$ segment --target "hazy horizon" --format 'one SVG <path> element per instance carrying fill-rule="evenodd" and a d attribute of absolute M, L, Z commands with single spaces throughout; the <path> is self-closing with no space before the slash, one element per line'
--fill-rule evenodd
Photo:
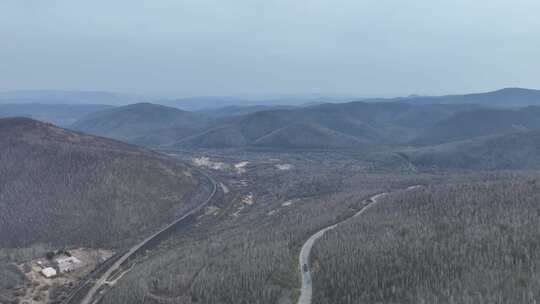
<path fill-rule="evenodd" d="M 523 89 L 527 90 L 540 91 L 540 90 L 535 88 L 505 87 L 490 91 L 480 91 L 456 92 L 438 95 L 419 95 L 415 94 L 403 95 L 358 95 L 313 93 L 295 94 L 249 94 L 227 95 L 191 95 L 185 96 L 170 94 L 141 94 L 125 92 L 98 90 L 84 90 L 24 89 L 0 91 L 0 103 L 27 103 L 33 99 L 38 103 L 57 100 L 58 101 L 64 101 L 68 104 L 75 102 L 75 104 L 102 104 L 95 102 L 95 97 L 100 95 L 112 98 L 117 98 L 122 102 L 105 102 L 105 104 L 116 105 L 126 105 L 134 103 L 143 102 L 159 103 L 163 101 L 165 105 L 176 100 L 194 101 L 198 100 L 208 102 L 214 100 L 219 103 L 215 105 L 233 106 L 236 105 L 240 106 L 253 105 L 299 105 L 320 100 L 326 102 L 335 103 L 374 99 L 388 99 L 414 97 L 434 97 L 453 96 L 488 93 L 508 89 Z M 87 95 L 92 98 L 86 101 L 83 97 Z M 133 100 L 125 103 L 125 100 Z"/>
<path fill-rule="evenodd" d="M 259 2 L 245 0 L 228 3 L 213 1 L 116 1 L 112 3 L 101 0 L 89 2 L 58 0 L 44 2 L 35 0 L 9 0 L 0 2 L 0 91 L 35 89 L 78 91 L 105 91 L 136 94 L 183 97 L 200 96 L 323 95 L 374 96 L 441 95 L 490 91 L 508 87 L 536 88 L 538 79 L 540 43 L 536 36 L 540 29 L 540 21 L 536 16 L 540 2 L 531 0 L 520 1 L 519 5 L 502 1 L 404 1 L 387 0 L 291 1 L 282 0 Z"/>

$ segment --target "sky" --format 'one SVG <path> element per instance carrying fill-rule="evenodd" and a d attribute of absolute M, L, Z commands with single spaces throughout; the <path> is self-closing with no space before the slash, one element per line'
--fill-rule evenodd
<path fill-rule="evenodd" d="M 477 92 L 509 87 L 539 88 L 540 72 L 540 0 L 228 0 L 46 0 L 0 0 L 0 91 L 30 89 L 99 90 L 143 94 L 166 94 L 178 96 L 224 96 L 268 94 L 306 94 L 316 93 L 367 96 L 390 96 L 416 94 L 439 94 Z"/>

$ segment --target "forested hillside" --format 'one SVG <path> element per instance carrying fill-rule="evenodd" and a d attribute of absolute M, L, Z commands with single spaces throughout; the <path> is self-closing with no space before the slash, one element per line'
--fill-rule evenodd
<path fill-rule="evenodd" d="M 47 124 L 24 118 L 0 119 L 0 248 L 27 247 L 39 243 L 53 244 L 57 247 L 75 245 L 107 247 L 127 244 L 140 236 L 161 226 L 163 222 L 172 219 L 175 215 L 192 207 L 190 197 L 197 191 L 198 180 L 188 168 L 143 149 L 111 140 L 69 131 Z"/>
<path fill-rule="evenodd" d="M 389 196 L 361 217 L 328 233 L 316 244 L 312 259 L 315 269 L 314 304 L 365 303 L 534 303 L 540 300 L 538 267 L 540 259 L 539 250 L 540 192 L 535 175 L 525 179 L 521 178 L 495 182 L 430 186 Z"/>
<path fill-rule="evenodd" d="M 196 133 L 168 146 L 175 148 L 211 148 L 252 147 L 282 149 L 294 148 L 315 149 L 319 148 L 344 149 L 363 147 L 374 147 L 387 144 L 406 144 L 414 139 L 436 123 L 461 111 L 480 108 L 476 105 L 413 105 L 405 103 L 391 102 L 352 102 L 341 104 L 322 104 L 309 107 L 284 110 L 268 110 L 220 120 L 214 122 L 211 127 L 200 133 Z"/>
<path fill-rule="evenodd" d="M 180 109 L 149 103 L 140 103 L 118 107 L 90 114 L 82 118 L 73 124 L 71 128 L 77 130 L 97 135 L 133 142 L 152 135 L 159 136 L 165 134 L 172 136 L 162 139 L 166 142 L 178 140 L 184 135 L 183 132 L 167 132 L 167 130 L 176 129 L 185 129 L 191 133 L 198 132 L 206 126 L 206 120 L 200 114 L 179 110 Z"/>
<path fill-rule="evenodd" d="M 536 169 L 540 168 L 540 131 L 527 131 L 483 137 L 458 142 L 454 142 L 417 149 L 407 150 L 402 154 L 413 166 L 423 170 L 446 170 L 451 169 L 474 170 L 495 170 Z"/>
<path fill-rule="evenodd" d="M 417 144 L 425 145 L 436 144 L 461 140 L 484 136 L 540 129 L 540 107 L 533 106 L 517 109 L 477 109 L 459 112 L 446 119 L 441 120 L 425 130 L 413 141 Z"/>
<path fill-rule="evenodd" d="M 289 149 L 326 149 L 379 148 L 388 145 L 417 145 L 425 146 L 491 135 L 528 130 L 540 129 L 539 106 L 524 106 L 540 104 L 539 91 L 520 89 L 504 89 L 499 91 L 476 94 L 386 99 L 368 99 L 361 101 L 342 103 L 323 103 L 310 106 L 285 107 L 231 107 L 209 111 L 191 112 L 179 110 L 175 108 L 146 103 L 129 105 L 95 113 L 82 118 L 71 127 L 77 130 L 123 140 L 142 145 L 171 149 L 244 148 Z"/>

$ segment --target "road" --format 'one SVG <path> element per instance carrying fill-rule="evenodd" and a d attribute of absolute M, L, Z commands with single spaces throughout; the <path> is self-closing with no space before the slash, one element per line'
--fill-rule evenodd
<path fill-rule="evenodd" d="M 131 248 L 122 256 L 105 272 L 96 280 L 92 287 L 80 303 L 83 304 L 88 304 L 95 303 L 93 300 L 97 293 L 103 286 L 108 285 L 108 277 L 121 267 L 121 265 L 136 253 L 140 249 L 149 242 L 179 223 L 202 209 L 213 199 L 217 191 L 217 184 L 214 179 L 204 173 L 201 172 L 203 176 L 207 178 L 212 185 L 212 191 L 208 198 L 201 204 L 166 226 L 157 232 L 148 237 Z"/>
<path fill-rule="evenodd" d="M 312 275 L 309 263 L 309 259 L 312 248 L 315 242 L 320 238 L 328 231 L 332 230 L 344 223 L 365 213 L 370 208 L 379 202 L 379 199 L 389 194 L 387 193 L 382 193 L 375 195 L 366 200 L 366 205 L 359 211 L 352 216 L 338 223 L 320 230 L 311 236 L 302 246 L 299 256 L 299 264 L 301 275 L 301 293 L 297 304 L 311 304 L 312 300 Z M 416 189 L 422 186 L 417 185 L 406 188 L 407 191 Z"/>

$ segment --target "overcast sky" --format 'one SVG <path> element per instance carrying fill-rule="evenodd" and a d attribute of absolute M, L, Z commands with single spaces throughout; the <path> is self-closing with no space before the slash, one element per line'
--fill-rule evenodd
<path fill-rule="evenodd" d="M 204 95 L 337 93 L 341 94 L 376 95 L 439 94 L 489 90 L 511 86 L 538 88 L 540 79 L 540 0 L 534 0 L 203 0 L 0 0 L 0 90 L 31 89 L 104 90 L 132 93 L 163 93 L 181 96 Z"/>

